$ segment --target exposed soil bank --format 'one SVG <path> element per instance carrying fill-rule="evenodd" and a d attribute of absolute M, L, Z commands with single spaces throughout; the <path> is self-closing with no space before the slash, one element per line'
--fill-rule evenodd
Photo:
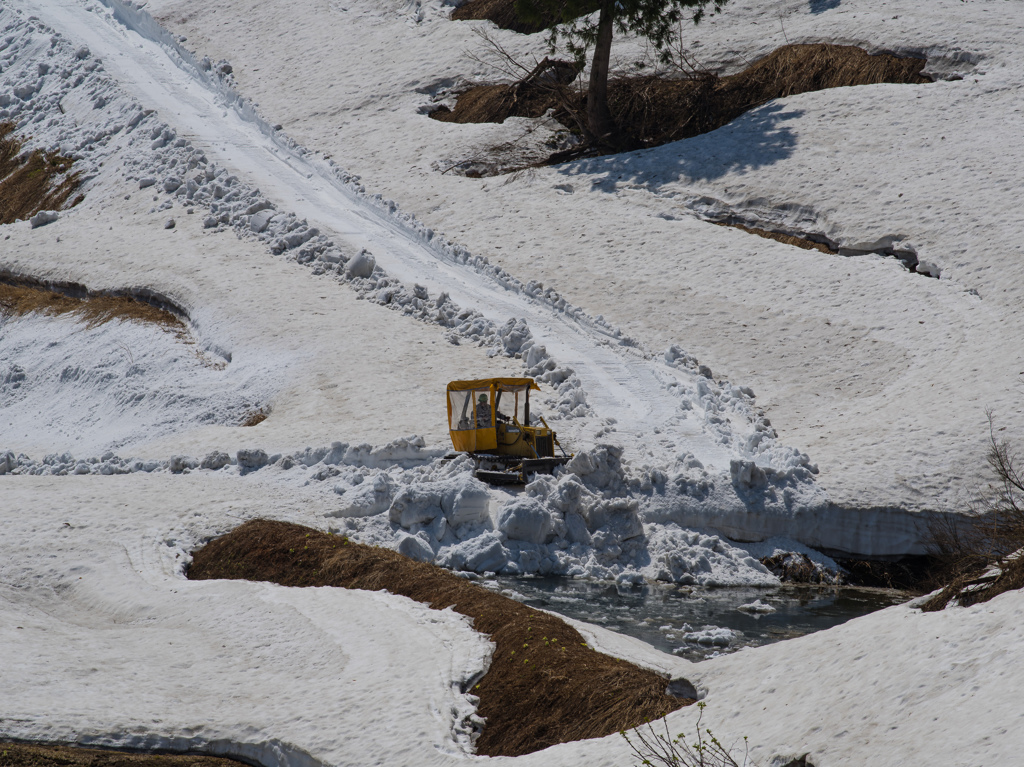
<path fill-rule="evenodd" d="M 180 333 L 187 332 L 184 324 L 175 313 L 143 300 L 128 293 L 97 293 L 75 284 L 48 284 L 28 279 L 9 277 L 0 274 L 0 316 L 22 316 L 35 312 L 48 315 L 77 314 L 91 327 L 116 319 L 129 320 L 153 323 Z"/>
<path fill-rule="evenodd" d="M 870 55 L 859 47 L 824 44 L 784 45 L 736 75 L 724 77 L 702 72 L 688 78 L 674 79 L 659 75 L 618 77 L 609 81 L 609 106 L 621 132 L 625 149 L 636 149 L 655 146 L 717 130 L 753 108 L 777 98 L 831 88 L 884 83 L 909 84 L 933 82 L 921 72 L 927 60 L 884 54 Z M 576 130 L 586 107 L 586 93 L 550 81 L 536 79 L 508 85 L 488 85 L 472 88 L 460 96 L 453 110 L 443 106 L 429 115 L 436 120 L 460 123 L 502 122 L 510 116 L 537 118 L 552 108 L 556 118 L 570 130 Z M 569 158 L 554 154 L 552 162 Z"/>
<path fill-rule="evenodd" d="M 873 588 L 900 591 L 910 594 L 924 594 L 944 585 L 943 564 L 933 555 L 914 555 L 901 557 L 897 560 L 868 560 L 836 557 L 835 561 L 842 569 L 838 571 L 829 570 L 815 564 L 806 554 L 789 553 L 764 558 L 758 560 L 784 583 L 827 586 L 851 586 L 857 588 Z"/>
<path fill-rule="evenodd" d="M 451 20 L 490 20 L 500 28 L 509 30 L 524 34 L 531 34 L 542 31 L 550 25 L 530 22 L 523 19 L 516 13 L 513 0 L 469 0 L 471 1 L 455 9 L 451 15 Z"/>
<path fill-rule="evenodd" d="M 825 244 L 802 237 L 772 231 L 761 228 L 742 225 L 737 223 L 715 222 L 717 225 L 730 227 L 758 236 L 807 250 L 813 249 L 823 253 L 836 254 L 838 251 L 829 247 Z"/>
<path fill-rule="evenodd" d="M 844 559 L 835 560 L 847 571 L 843 583 L 859 587 L 893 589 L 914 594 L 923 594 L 936 588 L 940 583 L 942 564 L 933 556 L 927 555 L 906 556 L 896 561 Z"/>
<path fill-rule="evenodd" d="M 242 763 L 231 759 L 190 754 L 158 754 L 129 752 L 62 746 L 36 745 L 16 743 L 0 743 L 0 767 L 237 767 Z"/>
<path fill-rule="evenodd" d="M 580 634 L 561 620 L 482 588 L 432 564 L 415 562 L 393 551 L 356 544 L 343 538 L 289 523 L 255 519 L 196 551 L 187 575 L 191 579 L 227 578 L 274 582 L 286 586 L 328 586 L 389 591 L 441 609 L 448 607 L 473 619 L 474 629 L 489 636 L 496 646 L 489 671 L 471 691 L 479 697 L 478 714 L 487 720 L 477 743 L 477 754 L 492 756 L 517 756 L 564 742 L 604 736 L 637 726 L 694 701 L 668 696 L 666 678 L 588 648 Z"/>
<path fill-rule="evenodd" d="M 451 20 L 490 20 L 500 28 L 524 34 L 533 34 L 548 29 L 560 21 L 555 15 L 545 17 L 540 23 L 524 19 L 515 11 L 515 0 L 470 0 L 456 9 L 451 14 Z M 580 16 L 599 10 L 600 6 L 599 0 L 592 0 L 584 9 Z"/>
<path fill-rule="evenodd" d="M 71 171 L 73 160 L 56 152 L 46 153 L 38 150 L 28 153 L 23 152 L 24 142 L 14 136 L 15 122 L 0 122 L 0 224 L 7 224 L 18 220 L 27 219 L 42 210 L 56 210 L 64 207 L 80 183 L 78 174 Z M 81 201 L 80 197 L 71 204 Z"/>

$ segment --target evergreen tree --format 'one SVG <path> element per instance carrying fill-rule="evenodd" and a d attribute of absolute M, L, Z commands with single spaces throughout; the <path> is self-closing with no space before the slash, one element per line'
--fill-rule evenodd
<path fill-rule="evenodd" d="M 597 144 L 614 147 L 618 144 L 618 131 L 608 105 L 608 81 L 611 44 L 614 30 L 646 37 L 661 52 L 663 61 L 668 59 L 667 46 L 673 41 L 674 33 L 684 16 L 690 16 L 694 23 L 699 23 L 710 5 L 716 14 L 728 0 L 515 0 L 516 13 L 525 20 L 550 26 L 549 44 L 554 48 L 560 35 L 565 38 L 567 48 L 582 69 L 587 50 L 593 45 L 593 53 L 587 97 L 587 112 L 586 119 L 591 141 Z"/>

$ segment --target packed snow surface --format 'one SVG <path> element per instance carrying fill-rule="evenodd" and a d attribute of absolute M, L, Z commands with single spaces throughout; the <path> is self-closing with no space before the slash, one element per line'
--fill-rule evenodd
<path fill-rule="evenodd" d="M 446 170 L 530 131 L 539 146 L 552 129 L 542 121 L 459 127 L 425 116 L 466 82 L 495 76 L 471 55 L 482 23 L 451 23 L 442 0 L 330 2 L 11 0 L 0 7 L 0 112 L 31 145 L 75 156 L 87 199 L 75 208 L 0 227 L 0 269 L 6 274 L 172 298 L 195 343 L 118 319 L 92 328 L 72 316 L 0 318 L 0 483 L 8 547 L 0 567 L 2 645 L 0 735 L 26 739 L 211 750 L 268 764 L 447 764 L 466 760 L 477 721 L 465 685 L 486 666 L 490 646 L 461 619 L 384 595 L 183 580 L 189 550 L 246 519 L 266 515 L 335 530 L 459 570 L 718 585 L 775 583 L 756 557 L 813 546 L 873 556 L 919 551 L 927 514 L 956 511 L 974 494 L 984 460 L 986 407 L 1010 434 L 1021 432 L 1020 356 L 1005 345 L 1019 336 L 1021 133 L 1021 11 L 1011 4 L 937 2 L 915 8 L 878 1 L 737 3 L 686 41 L 705 64 L 729 72 L 784 42 L 842 42 L 927 57 L 933 85 L 852 87 L 772 101 L 711 134 L 636 153 L 476 180 Z M 902 606 L 796 641 L 692 665 L 592 627 L 595 644 L 697 684 L 709 705 L 707 721 L 726 742 L 748 735 L 756 758 L 775 765 L 808 752 L 814 764 L 1010 764 L 1021 746 L 1015 713 L 1019 594 L 1005 594 L 987 605 L 928 616 Z M 473 480 L 468 458 L 449 459 L 441 393 L 449 379 L 530 374 L 544 387 L 536 405 L 575 454 L 564 470 L 508 492 Z M 625 744 L 614 735 L 517 759 L 527 764 L 627 764 Z M 853 257 L 807 252 L 707 223 L 722 218 L 830 239 Z M 490 30 L 516 56 L 542 55 L 542 38 Z M 688 631 L 685 641 L 712 648 L 729 645 L 727 629 Z M 614 52 L 620 64 L 642 59 L 642 45 L 622 39 Z M 919 275 L 872 250 L 915 253 Z M 694 710 L 672 715 L 672 730 L 693 727 Z M 255 410 L 270 415 L 256 427 L 239 425 Z"/>

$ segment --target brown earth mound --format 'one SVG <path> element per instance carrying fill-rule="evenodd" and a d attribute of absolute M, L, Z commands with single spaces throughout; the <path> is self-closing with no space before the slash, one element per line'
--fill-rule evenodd
<path fill-rule="evenodd" d="M 514 0 L 469 0 L 471 1 L 455 9 L 451 15 L 451 20 L 489 20 L 495 23 L 499 28 L 506 29 L 525 34 L 532 34 L 544 30 L 549 25 L 535 24 L 521 19 L 515 11 Z"/>
<path fill-rule="evenodd" d="M 657 674 L 589 649 L 581 635 L 562 620 L 487 590 L 434 565 L 415 562 L 393 551 L 351 543 L 346 539 L 293 524 L 256 519 L 196 551 L 187 575 L 191 579 L 230 578 L 273 582 L 287 586 L 334 586 L 370 590 L 384 590 L 414 599 L 438 610 L 448 607 L 473 619 L 474 629 L 490 636 L 495 648 L 490 669 L 471 692 L 479 697 L 478 714 L 487 720 L 477 744 L 477 753 L 490 756 L 514 756 L 533 752 L 558 743 L 603 736 L 640 725 L 694 701 L 666 694 L 667 680 Z"/>
<path fill-rule="evenodd" d="M 446 106 L 442 106 L 430 113 L 431 118 L 439 121 L 458 123 L 485 123 L 490 122 L 501 123 L 510 116 L 527 117 L 540 117 L 547 109 L 552 107 L 554 95 L 545 89 L 522 88 L 517 85 L 484 85 L 474 87 L 460 95 L 453 110 Z"/>
<path fill-rule="evenodd" d="M 434 120 L 463 123 L 503 122 L 508 116 L 538 117 L 551 108 L 563 102 L 559 97 L 578 74 L 576 66 L 570 62 L 545 58 L 522 79 L 511 85 L 488 85 L 475 87 L 459 96 L 454 112 L 443 106 L 429 114 Z M 496 114 L 503 115 L 499 121 L 490 119 Z"/>
<path fill-rule="evenodd" d="M 0 767 L 237 767 L 242 763 L 230 759 L 189 754 L 150 754 L 61 746 L 46 746 L 15 743 L 0 743 Z"/>
<path fill-rule="evenodd" d="M 515 0 L 471 0 L 453 11 L 450 18 L 454 20 L 490 20 L 500 28 L 524 34 L 533 34 L 553 26 L 557 19 L 554 15 L 542 23 L 537 23 L 525 20 L 516 13 L 515 6 Z M 594 10 L 599 6 L 595 1 Z"/>
<path fill-rule="evenodd" d="M 927 61 L 884 54 L 870 55 L 858 47 L 823 44 L 783 46 L 736 75 L 721 77 L 705 72 L 689 78 L 673 79 L 656 75 L 621 77 L 609 81 L 609 106 L 621 132 L 621 145 L 630 149 L 649 147 L 706 133 L 723 126 L 753 108 L 777 98 L 830 88 L 883 83 L 911 84 L 932 82 L 921 72 Z M 556 86 L 548 82 L 522 82 L 509 85 L 477 86 L 460 95 L 453 111 L 443 107 L 430 114 L 435 119 L 457 123 L 484 122 L 502 123 L 509 116 L 536 117 L 553 108 L 557 119 L 572 131 L 580 122 L 580 115 L 585 114 L 586 95 L 567 87 Z"/>
<path fill-rule="evenodd" d="M 90 328 L 114 319 L 130 320 L 153 323 L 182 334 L 187 332 L 185 326 L 179 318 L 170 312 L 128 295 L 93 294 L 81 286 L 48 286 L 28 280 L 5 279 L 0 276 L 0 316 L 21 316 L 34 312 L 52 315 L 72 313 L 80 315 Z"/>
<path fill-rule="evenodd" d="M 0 122 L 0 225 L 29 218 L 40 210 L 55 210 L 63 208 L 79 184 L 79 175 L 71 170 L 74 161 L 55 152 L 47 153 L 37 150 L 27 154 L 23 152 L 24 142 L 13 136 L 16 126 L 12 121 Z M 81 196 L 71 204 L 76 204 L 81 200 Z"/>

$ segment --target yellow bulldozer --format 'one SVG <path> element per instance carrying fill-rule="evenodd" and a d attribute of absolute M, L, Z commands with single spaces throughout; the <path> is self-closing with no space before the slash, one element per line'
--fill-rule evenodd
<path fill-rule="evenodd" d="M 450 434 L 455 450 L 471 455 L 476 462 L 475 477 L 493 484 L 524 484 L 531 473 L 551 473 L 571 458 L 558 441 L 555 433 L 541 416 L 537 416 L 540 425 L 532 425 L 530 409 L 530 392 L 540 390 L 532 378 L 491 378 L 487 379 L 453 381 L 448 384 L 446 393 Z M 562 455 L 555 456 L 556 445 Z"/>

